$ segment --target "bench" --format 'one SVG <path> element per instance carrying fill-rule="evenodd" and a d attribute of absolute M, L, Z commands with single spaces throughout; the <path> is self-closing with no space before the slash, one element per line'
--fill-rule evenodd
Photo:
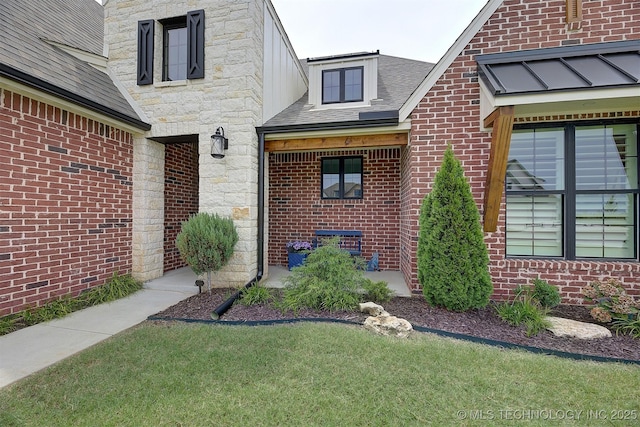
<path fill-rule="evenodd" d="M 355 230 L 315 230 L 315 238 L 313 242 L 314 249 L 322 245 L 322 240 L 334 237 L 340 237 L 339 246 L 340 248 L 349 252 L 353 256 L 361 256 L 361 248 L 362 232 Z"/>

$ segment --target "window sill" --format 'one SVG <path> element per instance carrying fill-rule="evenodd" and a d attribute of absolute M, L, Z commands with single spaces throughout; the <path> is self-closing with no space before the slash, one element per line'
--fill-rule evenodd
<path fill-rule="evenodd" d="M 311 111 L 319 111 L 337 109 L 348 109 L 366 107 L 370 107 L 372 103 L 366 102 L 345 102 L 341 103 L 332 103 L 316 105 L 312 105 Z"/>
<path fill-rule="evenodd" d="M 154 84 L 154 87 L 159 87 L 157 88 L 166 87 L 175 87 L 186 86 L 187 84 L 187 80 L 180 80 L 176 81 L 165 81 L 159 82 Z"/>

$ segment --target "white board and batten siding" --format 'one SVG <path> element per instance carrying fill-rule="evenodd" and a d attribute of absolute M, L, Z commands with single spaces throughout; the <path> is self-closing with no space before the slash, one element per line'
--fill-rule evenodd
<path fill-rule="evenodd" d="M 267 121 L 296 101 L 307 91 L 308 82 L 307 78 L 273 6 L 269 0 L 265 0 L 264 17 L 264 63 L 263 76 L 264 80 L 263 115 L 263 122 Z"/>

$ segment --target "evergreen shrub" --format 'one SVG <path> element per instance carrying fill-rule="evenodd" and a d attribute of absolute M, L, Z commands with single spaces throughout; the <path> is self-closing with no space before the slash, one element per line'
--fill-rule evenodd
<path fill-rule="evenodd" d="M 306 259 L 304 264 L 292 270 L 291 274 L 286 277 L 282 300 L 278 305 L 284 311 L 291 310 L 295 312 L 304 308 L 335 311 L 336 310 L 352 310 L 356 308 L 361 298 L 361 291 L 365 278 L 362 271 L 364 262 L 360 259 L 354 258 L 346 251 L 338 247 L 339 237 L 323 240 L 323 245 L 310 252 Z"/>
<path fill-rule="evenodd" d="M 489 257 L 483 238 L 479 212 L 472 195 L 470 186 L 465 178 L 462 166 L 455 156 L 450 145 L 445 152 L 442 164 L 435 177 L 432 191 L 423 200 L 420 216 L 420 228 L 417 253 L 418 269 L 418 277 L 423 289 L 424 297 L 428 303 L 455 311 L 463 311 L 486 306 L 493 289 L 488 269 Z"/>

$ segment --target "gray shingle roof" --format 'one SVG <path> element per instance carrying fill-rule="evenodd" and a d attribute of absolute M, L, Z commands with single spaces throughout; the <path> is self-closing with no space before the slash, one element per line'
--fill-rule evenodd
<path fill-rule="evenodd" d="M 150 128 L 140 118 L 107 74 L 54 46 L 49 41 L 68 46 L 97 55 L 102 55 L 103 45 L 103 7 L 94 0 L 1 0 L 0 5 L 0 75 L 40 89 L 143 129 Z"/>
<path fill-rule="evenodd" d="M 378 59 L 378 100 L 372 101 L 370 106 L 361 107 L 314 110 L 312 106 L 308 104 L 308 92 L 293 104 L 269 120 L 264 124 L 263 129 L 278 127 L 330 124 L 349 122 L 356 122 L 360 120 L 360 113 L 391 111 L 397 112 L 424 79 L 435 64 L 385 55 L 380 55 Z M 300 61 L 305 64 L 304 60 Z"/>

